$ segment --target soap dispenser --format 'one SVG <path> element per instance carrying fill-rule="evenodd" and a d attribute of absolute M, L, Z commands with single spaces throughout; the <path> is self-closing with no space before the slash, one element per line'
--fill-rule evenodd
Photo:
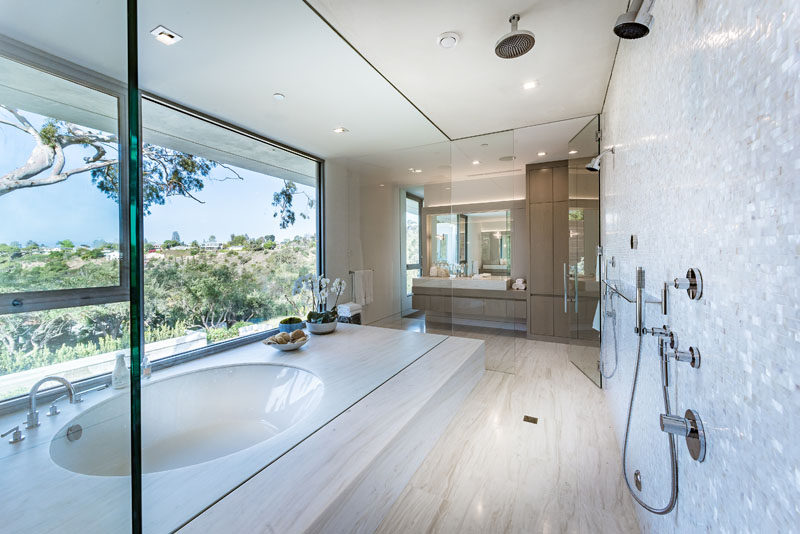
<path fill-rule="evenodd" d="M 129 372 L 124 360 L 125 352 L 121 352 L 116 355 L 116 363 L 112 375 L 112 387 L 115 389 L 122 389 L 129 386 L 130 379 Z"/>

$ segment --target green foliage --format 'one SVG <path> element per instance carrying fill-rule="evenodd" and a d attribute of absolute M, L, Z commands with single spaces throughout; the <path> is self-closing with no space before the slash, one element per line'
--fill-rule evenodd
<path fill-rule="evenodd" d="M 68 239 L 63 239 L 65 240 L 58 241 L 57 244 L 62 250 L 69 250 L 74 249 L 74 245 L 72 241 Z"/>
<path fill-rule="evenodd" d="M 43 126 L 39 132 L 41 138 L 44 143 L 45 144 L 55 149 L 57 142 L 57 138 L 59 133 L 57 124 L 54 120 L 50 120 Z"/>
<path fill-rule="evenodd" d="M 279 324 L 295 324 L 303 322 L 301 321 L 303 320 L 298 317 L 297 317 L 291 316 L 293 317 L 288 317 L 281 320 Z"/>
<path fill-rule="evenodd" d="M 166 249 L 170 249 L 174 247 L 179 246 L 181 245 L 180 241 L 171 239 L 169 240 L 165 240 L 162 244 L 162 248 Z"/>

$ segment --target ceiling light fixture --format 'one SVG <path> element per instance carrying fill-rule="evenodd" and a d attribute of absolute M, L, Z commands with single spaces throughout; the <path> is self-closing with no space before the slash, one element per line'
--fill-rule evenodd
<path fill-rule="evenodd" d="M 480 161 L 478 160 L 473 160 L 472 163 L 474 165 L 479 165 L 480 163 Z"/>
<path fill-rule="evenodd" d="M 509 156 L 504 156 L 499 158 L 499 161 L 507 162 L 508 161 L 512 161 L 516 159 L 515 156 L 511 155 L 507 155 Z"/>
<path fill-rule="evenodd" d="M 277 92 L 273 94 L 273 98 L 278 101 L 281 101 L 285 99 L 285 95 L 279 92 Z"/>
<path fill-rule="evenodd" d="M 578 150 L 571 150 L 567 153 L 571 155 L 579 153 L 578 152 Z"/>
<path fill-rule="evenodd" d="M 448 31 L 450 32 L 445 32 L 439 35 L 437 39 L 438 44 L 443 48 L 448 49 L 454 48 L 458 43 L 460 39 L 460 35 L 456 32 Z"/>
<path fill-rule="evenodd" d="M 414 173 L 422 173 L 422 169 L 416 169 L 415 168 Z"/>
<path fill-rule="evenodd" d="M 538 82 L 536 81 L 529 81 L 523 84 L 523 89 L 528 90 L 534 89 L 534 88 L 538 87 Z"/>
<path fill-rule="evenodd" d="M 335 133 L 340 134 L 349 132 L 350 131 L 346 128 L 340 126 L 340 127 L 335 128 L 333 131 Z"/>
<path fill-rule="evenodd" d="M 163 26 L 159 25 L 150 32 L 159 42 L 168 46 L 176 43 L 182 39 L 182 37 L 176 33 L 170 30 Z"/>
<path fill-rule="evenodd" d="M 546 156 L 546 152 L 539 152 L 536 154 L 540 157 Z"/>

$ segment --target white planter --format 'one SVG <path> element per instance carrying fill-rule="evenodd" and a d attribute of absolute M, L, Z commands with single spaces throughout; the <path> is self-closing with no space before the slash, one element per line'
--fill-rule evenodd
<path fill-rule="evenodd" d="M 310 333 L 320 335 L 328 334 L 334 331 L 337 325 L 337 320 L 329 323 L 315 323 L 307 322 L 307 328 Z"/>

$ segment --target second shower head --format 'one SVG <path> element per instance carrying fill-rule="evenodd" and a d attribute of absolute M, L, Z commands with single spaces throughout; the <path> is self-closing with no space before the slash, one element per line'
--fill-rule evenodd
<path fill-rule="evenodd" d="M 503 59 L 513 59 L 522 56 L 531 50 L 535 43 L 535 37 L 532 32 L 518 29 L 518 24 L 520 17 L 517 13 L 508 18 L 511 25 L 511 32 L 501 37 L 497 42 L 495 48 L 495 52 L 497 56 Z"/>
<path fill-rule="evenodd" d="M 614 27 L 614 33 L 619 37 L 625 39 L 636 39 L 644 37 L 649 34 L 651 23 L 652 25 L 653 17 L 650 13 L 654 0 L 632 0 L 629 9 L 624 13 L 618 17 Z"/>
<path fill-rule="evenodd" d="M 616 153 L 613 146 L 605 150 L 604 150 L 590 161 L 586 166 L 586 169 L 592 172 L 598 172 L 600 169 L 600 163 L 603 156 L 609 153 Z"/>

